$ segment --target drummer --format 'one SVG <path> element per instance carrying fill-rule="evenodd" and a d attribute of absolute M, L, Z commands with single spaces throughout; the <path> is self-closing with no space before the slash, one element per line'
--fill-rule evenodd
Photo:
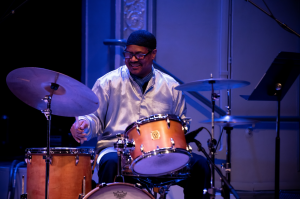
<path fill-rule="evenodd" d="M 99 108 L 94 113 L 76 118 L 76 122 L 72 126 L 70 130 L 75 140 L 82 143 L 94 137 L 97 137 L 97 143 L 96 150 L 100 158 L 98 175 L 99 177 L 99 183 L 112 183 L 117 173 L 117 167 L 118 157 L 113 145 L 117 141 L 116 134 L 123 133 L 128 125 L 141 118 L 157 114 L 173 114 L 185 119 L 186 111 L 186 103 L 182 92 L 175 89 L 179 84 L 170 76 L 158 70 L 153 68 L 153 61 L 157 53 L 155 36 L 147 31 L 143 30 L 139 30 L 130 34 L 124 51 L 125 65 L 108 73 L 97 80 L 92 89 L 99 99 Z M 180 182 L 178 185 L 184 188 L 185 199 L 192 198 L 202 198 L 202 190 L 210 188 L 210 169 L 206 159 L 200 155 L 193 153 L 190 163 L 190 177 L 185 180 Z"/>

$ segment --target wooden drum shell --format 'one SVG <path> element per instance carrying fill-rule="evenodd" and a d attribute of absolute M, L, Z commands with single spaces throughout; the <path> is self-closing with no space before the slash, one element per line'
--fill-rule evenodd
<path fill-rule="evenodd" d="M 85 175 L 85 192 L 87 193 L 91 190 L 92 186 L 91 184 L 92 180 L 91 161 L 91 155 L 87 154 L 78 154 L 79 158 L 79 161 L 77 165 L 76 164 L 75 154 L 55 154 L 51 155 L 52 158 L 49 171 L 49 199 L 55 199 L 59 198 L 70 199 L 78 198 L 79 194 L 82 194 L 83 188 L 83 180 Z M 44 154 L 31 154 L 31 160 L 27 162 L 27 199 L 45 199 L 45 190 L 46 168 L 46 164 L 45 159 L 43 159 Z"/>

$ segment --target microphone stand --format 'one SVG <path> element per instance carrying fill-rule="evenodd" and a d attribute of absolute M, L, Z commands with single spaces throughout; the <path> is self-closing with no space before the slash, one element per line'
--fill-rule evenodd
<path fill-rule="evenodd" d="M 294 34 L 300 38 L 300 35 L 289 27 L 284 23 L 283 23 L 277 19 L 276 19 L 272 13 L 270 14 L 261 8 L 250 0 L 244 0 L 248 2 L 249 2 L 263 12 L 276 21 L 281 27 L 289 32 Z M 266 4 L 267 8 L 269 7 Z"/>

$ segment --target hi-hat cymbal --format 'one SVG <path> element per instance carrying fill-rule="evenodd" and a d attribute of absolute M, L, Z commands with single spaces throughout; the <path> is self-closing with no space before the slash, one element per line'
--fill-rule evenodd
<path fill-rule="evenodd" d="M 241 125 L 248 125 L 254 124 L 258 122 L 257 120 L 245 119 L 240 117 L 236 117 L 229 115 L 225 115 L 227 116 L 222 116 L 224 117 L 214 119 L 214 123 L 219 126 L 226 127 L 231 127 Z M 200 121 L 200 123 L 212 123 L 212 120 L 202 120 L 204 121 Z"/>
<path fill-rule="evenodd" d="M 238 80 L 225 79 L 219 78 L 212 78 L 208 79 L 200 80 L 183 84 L 176 87 L 175 88 L 176 90 L 189 91 L 211 91 L 212 89 L 212 83 L 213 85 L 214 90 L 219 90 L 232 89 L 241 87 L 246 86 L 250 84 L 250 82 Z"/>
<path fill-rule="evenodd" d="M 47 103 L 42 100 L 46 96 L 52 96 L 51 105 L 52 114 L 55 115 L 71 117 L 76 116 L 89 114 L 95 111 L 98 107 L 99 102 L 97 96 L 88 87 L 76 80 L 64 74 L 53 71 L 47 69 L 31 67 L 25 67 L 23 68 L 19 68 L 12 71 L 7 75 L 6 80 L 8 86 L 12 93 L 25 103 L 39 110 L 43 110 L 47 109 Z M 58 85 L 58 89 L 54 91 L 51 87 L 52 83 Z"/>

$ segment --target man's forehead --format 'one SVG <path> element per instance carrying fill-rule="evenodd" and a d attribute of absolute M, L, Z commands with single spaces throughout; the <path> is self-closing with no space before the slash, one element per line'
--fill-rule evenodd
<path fill-rule="evenodd" d="M 125 50 L 129 52 L 147 52 L 148 50 L 149 49 L 143 46 L 133 45 L 129 45 L 127 46 L 126 46 Z"/>

